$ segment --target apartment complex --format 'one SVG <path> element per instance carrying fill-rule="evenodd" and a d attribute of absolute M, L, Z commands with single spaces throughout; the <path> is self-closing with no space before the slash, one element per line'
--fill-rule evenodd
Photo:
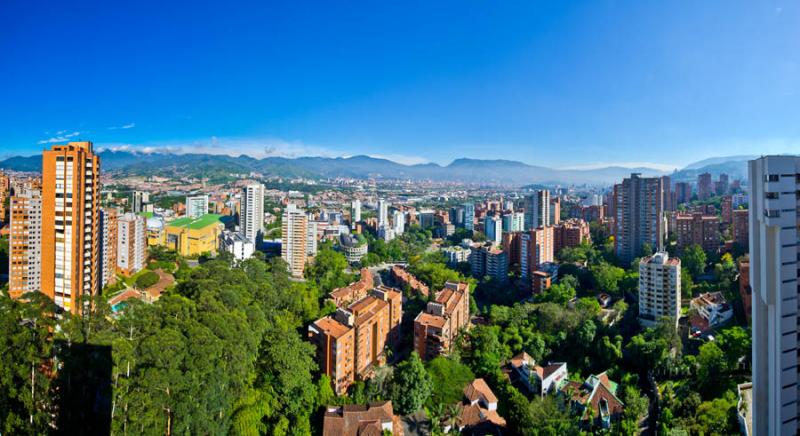
<path fill-rule="evenodd" d="M 614 225 L 613 229 L 615 249 L 615 253 L 622 262 L 630 262 L 641 254 L 645 244 L 649 244 L 650 248 L 655 250 L 660 248 L 665 236 L 665 228 L 663 214 L 663 205 L 662 180 L 658 177 L 642 177 L 637 173 L 633 173 L 629 178 L 625 178 L 621 184 L 616 184 L 613 191 L 614 215 Z"/>
<path fill-rule="evenodd" d="M 9 278 L 8 289 L 10 298 L 18 298 L 22 295 L 29 292 L 39 292 L 41 287 L 42 208 L 41 190 L 37 187 L 29 186 L 18 190 L 9 200 L 10 210 L 9 245 Z"/>
<path fill-rule="evenodd" d="M 557 255 L 562 249 L 570 247 L 576 247 L 584 243 L 590 242 L 590 228 L 588 223 L 582 220 L 573 218 L 557 224 L 553 228 L 553 254 Z"/>
<path fill-rule="evenodd" d="M 429 302 L 425 310 L 418 315 L 414 322 L 414 349 L 423 359 L 428 360 L 449 351 L 452 343 L 460 330 L 468 327 L 470 315 L 469 310 L 469 288 L 467 283 L 461 283 L 447 282 L 442 290 L 436 293 L 434 301 Z"/>
<path fill-rule="evenodd" d="M 669 317 L 673 319 L 676 326 L 680 316 L 681 304 L 681 263 L 679 258 L 670 258 L 666 252 L 658 252 L 653 255 L 641 259 L 639 266 L 639 281 L 638 285 L 639 297 L 639 322 L 645 326 L 654 326 L 661 317 Z"/>
<path fill-rule="evenodd" d="M 716 253 L 719 249 L 720 244 L 719 219 L 716 215 L 707 215 L 700 213 L 695 213 L 689 214 L 679 213 L 673 215 L 676 240 L 678 249 L 683 250 L 692 245 L 700 245 L 706 253 Z"/>
<path fill-rule="evenodd" d="M 705 200 L 711 197 L 714 193 L 714 189 L 711 174 L 706 172 L 699 175 L 697 184 L 698 198 L 701 200 Z"/>
<path fill-rule="evenodd" d="M 249 184 L 243 188 L 242 193 L 240 217 L 240 230 L 248 240 L 254 243 L 263 235 L 264 211 L 264 186 L 259 183 Z"/>
<path fill-rule="evenodd" d="M 116 254 L 118 270 L 122 273 L 129 276 L 143 269 L 146 263 L 147 238 L 144 218 L 133 213 L 126 213 L 117 218 L 117 252 Z"/>
<path fill-rule="evenodd" d="M 470 251 L 469 259 L 471 270 L 473 277 L 481 278 L 488 275 L 494 282 L 505 282 L 508 278 L 508 257 L 505 251 L 487 243 L 487 244 L 475 246 Z"/>
<path fill-rule="evenodd" d="M 55 145 L 49 150 L 43 151 L 41 280 L 41 290 L 59 306 L 74 313 L 80 313 L 78 302 L 81 296 L 97 294 L 100 284 L 99 264 L 100 248 L 99 200 L 98 192 L 100 164 L 98 156 L 94 154 L 92 142 L 71 142 L 65 145 Z"/>
<path fill-rule="evenodd" d="M 117 223 L 118 215 L 115 209 L 108 208 L 100 209 L 101 221 L 101 264 L 100 268 L 101 280 L 101 287 L 105 287 L 108 284 L 113 282 L 115 277 L 117 265 L 118 235 L 118 228 Z"/>
<path fill-rule="evenodd" d="M 464 222 L 463 223 L 464 228 L 471 231 L 474 230 L 475 211 L 475 207 L 474 203 L 468 203 L 463 204 L 464 209 L 463 218 Z"/>
<path fill-rule="evenodd" d="M 484 222 L 484 232 L 486 236 L 486 240 L 490 241 L 494 244 L 499 244 L 502 240 L 502 222 L 500 218 L 494 215 L 486 215 Z"/>
<path fill-rule="evenodd" d="M 316 345 L 321 373 L 330 377 L 335 392 L 341 396 L 355 380 L 368 378 L 374 366 L 385 363 L 386 358 L 385 350 L 399 342 L 402 313 L 402 293 L 397 289 L 379 286 L 352 302 L 344 298 L 334 314 L 317 320 L 308 327 L 309 340 Z"/>
<path fill-rule="evenodd" d="M 749 226 L 750 216 L 747 209 L 737 209 L 732 211 L 732 220 L 731 233 L 733 242 L 745 247 L 749 244 L 749 238 L 750 224 Z"/>
<path fill-rule="evenodd" d="M 546 190 L 539 190 L 524 198 L 524 210 L 525 230 L 532 230 L 541 227 L 546 227 L 550 225 L 550 192 Z"/>
<path fill-rule="evenodd" d="M 291 202 L 287 206 L 284 212 L 282 222 L 282 231 L 281 258 L 288 263 L 290 273 L 297 278 L 303 277 L 304 270 L 307 258 L 307 243 L 308 219 L 304 211 Z"/>
<path fill-rule="evenodd" d="M 554 260 L 554 231 L 553 227 L 542 227 L 526 232 L 521 235 L 520 246 L 520 275 L 523 280 L 528 280 L 532 277 L 532 273 L 538 269 L 540 265 Z"/>
<path fill-rule="evenodd" d="M 798 284 L 800 252 L 798 248 L 798 228 L 800 221 L 798 215 L 800 184 L 800 156 L 766 156 L 749 162 L 750 207 L 749 212 L 749 249 L 750 257 L 749 282 L 752 292 L 752 403 L 753 435 L 797 434 L 800 411 L 798 380 L 800 361 L 798 353 L 798 337 L 800 333 L 798 313 Z"/>

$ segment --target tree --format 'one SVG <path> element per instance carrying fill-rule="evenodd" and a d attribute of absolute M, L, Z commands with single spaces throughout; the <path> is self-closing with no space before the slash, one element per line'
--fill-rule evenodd
<path fill-rule="evenodd" d="M 604 262 L 591 266 L 590 270 L 593 284 L 597 290 L 613 294 L 617 293 L 620 280 L 624 277 L 625 272 L 623 269 Z"/>
<path fill-rule="evenodd" d="M 409 358 L 397 365 L 393 380 L 392 396 L 393 404 L 397 411 L 402 414 L 408 414 L 419 410 L 431 395 L 432 384 L 430 376 L 427 372 L 419 356 L 416 352 L 412 352 Z"/>
<path fill-rule="evenodd" d="M 695 279 L 704 273 L 706 262 L 706 255 L 701 246 L 697 244 L 692 244 L 683 251 L 681 258 L 682 266 L 690 272 Z"/>
<path fill-rule="evenodd" d="M 159 275 L 152 271 L 146 271 L 136 279 L 135 284 L 137 288 L 145 289 L 150 287 L 156 284 L 160 279 Z"/>
<path fill-rule="evenodd" d="M 643 396 L 635 386 L 626 386 L 622 396 L 622 400 L 625 405 L 625 414 L 626 418 L 631 420 L 636 423 L 646 414 L 649 404 L 647 397 Z"/>
<path fill-rule="evenodd" d="M 740 358 L 744 357 L 746 358 L 750 357 L 752 338 L 748 331 L 738 326 L 734 326 L 720 331 L 717 337 L 718 345 L 725 355 L 727 367 L 731 370 L 735 370 Z"/>
<path fill-rule="evenodd" d="M 463 388 L 473 380 L 475 379 L 475 375 L 467 366 L 448 358 L 439 356 L 427 363 L 427 371 L 431 379 L 432 393 L 429 401 L 429 405 L 445 405 L 457 403 L 463 398 Z"/>
<path fill-rule="evenodd" d="M 727 368 L 725 355 L 715 342 L 708 342 L 700 346 L 699 352 L 697 360 L 698 364 L 697 379 L 699 385 L 702 389 L 701 392 L 707 393 L 718 392 L 725 373 Z"/>

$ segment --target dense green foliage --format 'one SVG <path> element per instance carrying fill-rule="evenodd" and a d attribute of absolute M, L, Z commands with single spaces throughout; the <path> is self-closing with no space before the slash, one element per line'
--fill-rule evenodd
<path fill-rule="evenodd" d="M 118 317 L 111 317 L 103 300 L 98 298 L 83 317 L 64 316 L 59 322 L 52 318 L 53 305 L 38 298 L 31 305 L 0 298 L 2 331 L 0 341 L 3 346 L 0 383 L 9 388 L 0 388 L 0 419 L 8 433 L 44 433 L 51 412 L 68 427 L 72 409 L 57 406 L 62 398 L 79 396 L 83 394 L 49 386 L 45 372 L 53 344 L 68 344 L 57 347 L 64 365 L 60 375 L 77 373 L 77 368 L 94 368 L 99 375 L 107 371 L 106 383 L 110 383 L 110 426 L 113 433 L 238 434 L 311 434 L 311 416 L 317 404 L 317 386 L 312 378 L 316 367 L 313 347 L 300 334 L 305 323 L 319 314 L 318 298 L 312 286 L 290 281 L 284 262 L 277 260 L 267 263 L 253 259 L 234 267 L 222 261 L 210 261 L 192 270 L 187 278 L 153 304 L 134 302 Z M 34 371 L 36 402 L 30 399 L 31 367 Z M 57 321 L 61 329 L 47 328 Z M 34 424 L 28 423 L 30 414 L 34 414 Z M 103 353 L 86 349 L 109 351 Z"/>
<path fill-rule="evenodd" d="M 152 286 L 156 284 L 160 279 L 158 274 L 152 271 L 147 271 L 139 275 L 136 279 L 135 284 L 137 288 L 144 289 Z"/>

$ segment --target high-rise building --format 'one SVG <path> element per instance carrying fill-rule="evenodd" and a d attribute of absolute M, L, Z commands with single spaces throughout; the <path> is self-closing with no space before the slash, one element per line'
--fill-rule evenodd
<path fill-rule="evenodd" d="M 679 258 L 670 258 L 666 252 L 658 252 L 653 255 L 641 259 L 639 266 L 639 281 L 638 285 L 639 295 L 639 322 L 645 326 L 654 326 L 661 317 L 671 317 L 676 327 L 680 317 L 681 307 L 681 263 Z"/>
<path fill-rule="evenodd" d="M 378 199 L 378 227 L 388 226 L 388 203 L 383 199 Z"/>
<path fill-rule="evenodd" d="M 140 213 L 145 211 L 145 206 L 150 201 L 148 192 L 138 191 L 133 191 L 133 200 L 132 209 L 133 213 Z"/>
<path fill-rule="evenodd" d="M 264 224 L 264 186 L 260 183 L 252 183 L 243 188 L 242 193 L 240 219 L 240 231 L 245 237 L 257 245 L 259 240 L 263 236 Z"/>
<path fill-rule="evenodd" d="M 553 262 L 554 258 L 554 228 L 550 226 L 535 229 L 522 234 L 520 242 L 520 275 L 524 282 L 531 278 L 534 271 L 538 270 L 542 263 Z"/>
<path fill-rule="evenodd" d="M 752 292 L 752 405 L 749 413 L 752 419 L 753 435 L 794 435 L 798 433 L 798 419 L 800 415 L 800 397 L 797 384 L 800 373 L 800 356 L 797 351 L 800 333 L 798 313 L 798 261 L 800 254 L 798 243 L 800 220 L 797 213 L 800 202 L 796 194 L 800 188 L 800 156 L 766 156 L 749 162 L 750 211 L 749 216 L 749 282 Z"/>
<path fill-rule="evenodd" d="M 428 303 L 425 311 L 419 313 L 414 322 L 414 349 L 422 359 L 429 360 L 449 351 L 459 332 L 463 329 L 468 328 L 470 319 L 469 288 L 468 283 L 461 283 L 447 282 L 442 290 L 436 293 L 434 301 Z"/>
<path fill-rule="evenodd" d="M 398 236 L 403 234 L 405 230 L 405 215 L 401 210 L 397 210 L 393 212 L 392 222 L 393 224 L 394 235 Z"/>
<path fill-rule="evenodd" d="M 198 218 L 209 213 L 209 200 L 207 195 L 201 195 L 199 196 L 194 196 L 186 197 L 186 215 L 191 218 Z"/>
<path fill-rule="evenodd" d="M 354 228 L 355 223 L 361 222 L 361 200 L 356 199 L 351 202 L 351 227 Z"/>
<path fill-rule="evenodd" d="M 6 200 L 9 194 L 10 182 L 10 177 L 0 170 L 0 224 L 5 224 L 9 219 L 8 214 L 9 210 L 6 209 Z"/>
<path fill-rule="evenodd" d="M 615 252 L 620 260 L 627 263 L 642 254 L 643 249 L 647 243 L 653 251 L 661 248 L 666 232 L 663 213 L 662 179 L 658 177 L 641 177 L 639 173 L 634 173 L 620 184 L 614 185 L 614 236 Z"/>
<path fill-rule="evenodd" d="M 743 247 L 747 247 L 749 242 L 749 231 L 750 227 L 748 223 L 750 218 L 749 217 L 748 209 L 737 209 L 732 212 L 732 220 L 731 233 L 733 242 Z"/>
<path fill-rule="evenodd" d="M 92 142 L 71 142 L 65 145 L 55 145 L 43 152 L 42 211 L 41 288 L 43 293 L 53 299 L 56 305 L 75 314 L 81 313 L 80 300 L 84 295 L 94 295 L 99 291 L 100 265 L 99 180 L 100 164 L 99 157 L 94 154 Z"/>
<path fill-rule="evenodd" d="M 675 194 L 676 204 L 674 209 L 677 209 L 677 205 L 687 203 L 691 201 L 692 197 L 692 187 L 690 183 L 684 182 L 676 182 L 675 185 Z"/>
<path fill-rule="evenodd" d="M 455 206 L 450 208 L 449 213 L 449 219 L 451 223 L 458 227 L 464 227 L 464 206 Z"/>
<path fill-rule="evenodd" d="M 713 195 L 713 187 L 712 178 L 711 174 L 706 172 L 699 175 L 697 185 L 698 183 L 698 198 L 701 200 L 705 200 L 709 198 Z"/>
<path fill-rule="evenodd" d="M 571 218 L 557 225 L 553 226 L 553 252 L 556 256 L 562 249 L 570 247 L 576 247 L 582 244 L 590 242 L 590 228 L 588 223 L 580 219 Z"/>
<path fill-rule="evenodd" d="M 732 200 L 731 196 L 726 196 L 721 199 L 721 219 L 722 223 L 727 224 L 732 224 L 732 219 L 733 209 Z"/>
<path fill-rule="evenodd" d="M 118 217 L 117 210 L 110 208 L 104 208 L 100 210 L 101 220 L 101 247 L 100 251 L 102 260 L 100 269 L 101 279 L 101 288 L 113 282 L 117 271 L 118 235 Z"/>
<path fill-rule="evenodd" d="M 419 224 L 421 228 L 426 229 L 434 227 L 435 223 L 435 214 L 433 210 L 427 209 L 429 210 L 420 210 L 418 214 L 419 220 Z M 388 221 L 386 224 L 388 225 Z"/>
<path fill-rule="evenodd" d="M 677 212 L 674 216 L 675 224 L 675 233 L 678 249 L 683 250 L 692 245 L 699 245 L 707 253 L 717 253 L 720 245 L 719 218 L 715 215 L 707 215 L 700 213 L 685 214 Z"/>
<path fill-rule="evenodd" d="M 308 327 L 308 338 L 316 345 L 320 371 L 330 377 L 333 389 L 339 395 L 346 393 L 347 389 L 356 379 L 368 377 L 372 369 L 386 361 L 385 349 L 397 345 L 400 339 L 400 322 L 402 318 L 402 292 L 396 289 L 383 286 L 379 286 L 373 289 L 363 289 L 363 293 L 370 292 L 353 300 L 347 299 L 338 304 L 335 314 L 317 320 Z"/>
<path fill-rule="evenodd" d="M 316 256 L 318 249 L 318 222 L 313 220 L 310 214 L 308 214 L 307 219 L 308 226 L 307 227 L 307 240 L 306 249 L 307 255 L 311 257 Z"/>
<path fill-rule="evenodd" d="M 138 215 L 131 213 L 126 213 L 117 218 L 117 267 L 124 275 L 131 275 L 136 273 L 145 267 L 147 243 L 145 219 Z"/>
<path fill-rule="evenodd" d="M 719 180 L 716 185 L 716 191 L 717 195 L 724 195 L 728 193 L 730 186 L 729 180 L 729 176 L 724 173 L 720 173 Z"/>
<path fill-rule="evenodd" d="M 503 232 L 519 232 L 524 230 L 524 212 L 509 212 L 504 214 L 502 218 L 502 228 Z"/>
<path fill-rule="evenodd" d="M 546 190 L 538 190 L 525 198 L 524 207 L 525 230 L 532 230 L 541 227 L 546 227 L 550 225 L 550 193 Z"/>
<path fill-rule="evenodd" d="M 284 212 L 282 222 L 282 236 L 281 255 L 283 260 L 287 262 L 291 274 L 295 277 L 302 277 L 307 258 L 307 243 L 308 219 L 304 211 L 291 202 L 287 206 Z"/>
<path fill-rule="evenodd" d="M 499 244 L 502 240 L 502 222 L 500 218 L 494 215 L 487 215 L 484 221 L 484 230 L 486 237 L 487 241 L 490 241 L 494 244 Z"/>
<path fill-rule="evenodd" d="M 9 199 L 10 209 L 9 250 L 9 280 L 8 289 L 10 298 L 18 298 L 22 295 L 29 292 L 39 292 L 41 288 L 41 258 L 42 236 L 42 208 L 41 191 L 35 187 L 25 187 L 19 190 Z"/>
<path fill-rule="evenodd" d="M 553 197 L 550 199 L 549 216 L 549 225 L 558 225 L 561 221 L 561 197 Z"/>
<path fill-rule="evenodd" d="M 475 211 L 475 207 L 473 203 L 468 202 L 463 205 L 464 209 L 464 228 L 471 231 L 474 230 Z"/>
<path fill-rule="evenodd" d="M 667 175 L 661 177 L 662 181 L 662 195 L 663 199 L 662 202 L 664 211 L 671 211 L 675 209 L 675 207 L 672 203 L 673 196 L 672 193 L 671 177 Z"/>

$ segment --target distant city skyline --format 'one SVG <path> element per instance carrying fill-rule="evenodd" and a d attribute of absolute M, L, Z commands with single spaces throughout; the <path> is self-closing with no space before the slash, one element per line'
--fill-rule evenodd
<path fill-rule="evenodd" d="M 354 7 L 263 4 L 224 10 L 211 4 L 190 8 L 144 1 L 134 7 L 96 2 L 59 2 L 42 11 L 25 1 L 0 4 L 0 96 L 0 158 L 37 154 L 52 144 L 91 139 L 98 148 L 288 157 L 369 155 L 407 164 L 433 162 L 446 165 L 455 158 L 504 159 L 557 168 L 581 168 L 614 165 L 673 169 L 712 156 L 797 152 L 800 147 L 800 95 L 800 5 L 795 3 L 695 2 L 660 4 L 633 2 L 465 4 L 461 2 L 366 4 Z"/>

